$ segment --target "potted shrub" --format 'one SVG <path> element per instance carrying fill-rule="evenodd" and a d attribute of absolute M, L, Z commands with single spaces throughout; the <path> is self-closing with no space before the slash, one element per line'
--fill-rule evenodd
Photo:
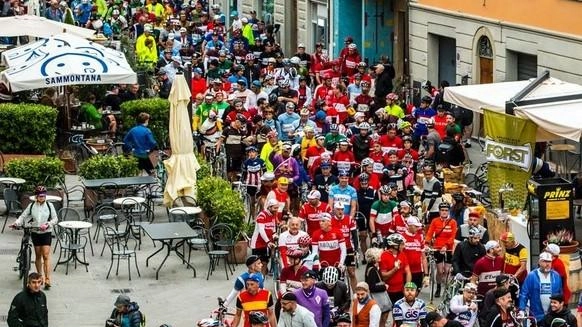
<path fill-rule="evenodd" d="M 170 105 L 168 100 L 159 98 L 151 98 L 149 99 L 141 99 L 124 102 L 121 106 L 122 118 L 124 123 L 124 127 L 127 131 L 136 124 L 136 117 L 142 112 L 150 113 L 150 120 L 148 126 L 152 132 L 160 148 L 164 148 L 169 142 L 169 137 L 168 133 L 169 125 L 169 119 Z"/>
<path fill-rule="evenodd" d="M 6 175 L 9 177 L 13 177 L 25 179 L 26 183 L 22 185 L 20 189 L 21 193 L 21 205 L 26 206 L 29 202 L 28 198 L 32 193 L 33 189 L 38 185 L 43 184 L 48 187 L 54 187 L 59 181 L 64 181 L 64 167 L 63 163 L 60 159 L 53 157 L 44 157 L 42 158 L 30 158 L 14 159 L 6 163 L 5 167 Z"/>
<path fill-rule="evenodd" d="M 136 158 L 132 157 L 109 155 L 98 155 L 90 158 L 82 163 L 79 168 L 79 175 L 85 179 L 96 179 L 113 178 L 137 176 L 139 173 L 138 163 Z"/>
<path fill-rule="evenodd" d="M 198 183 L 198 205 L 202 210 L 205 217 L 215 217 L 213 223 L 223 223 L 229 225 L 235 233 L 235 238 L 236 242 L 234 250 L 234 256 L 237 263 L 241 263 L 245 261 L 247 255 L 248 243 L 240 233 L 243 229 L 243 226 L 245 214 L 243 205 L 237 193 L 231 187 L 230 182 L 218 177 L 210 176 L 202 179 Z"/>
<path fill-rule="evenodd" d="M 573 253 L 578 249 L 579 242 L 574 239 L 574 233 L 566 229 L 560 229 L 553 232 L 547 234 L 547 240 L 543 243 L 548 244 L 552 244 L 550 243 L 557 244 L 560 248 L 560 253 L 564 254 Z"/>
<path fill-rule="evenodd" d="M 44 155 L 53 153 L 56 136 L 57 116 L 58 113 L 56 109 L 47 106 L 34 104 L 27 104 L 1 103 L 0 108 L 0 147 L 0 151 L 4 153 L 4 157 L 5 161 L 9 161 L 14 157 L 18 158 L 24 155 Z"/>

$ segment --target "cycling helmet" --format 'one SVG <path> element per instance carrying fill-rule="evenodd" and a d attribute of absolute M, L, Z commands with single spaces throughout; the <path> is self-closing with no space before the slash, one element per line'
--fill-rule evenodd
<path fill-rule="evenodd" d="M 398 188 L 398 187 L 396 183 L 392 182 L 391 182 L 387 184 L 388 187 L 391 191 L 399 189 Z"/>
<path fill-rule="evenodd" d="M 391 191 L 389 186 L 388 185 L 384 185 L 380 187 L 379 192 L 383 194 L 389 194 L 390 192 Z"/>
<path fill-rule="evenodd" d="M 282 64 L 286 66 L 290 65 L 291 62 L 290 61 L 288 58 L 283 58 L 282 63 L 284 63 Z"/>
<path fill-rule="evenodd" d="M 363 122 L 359 124 L 358 127 L 360 130 L 365 129 L 363 130 L 368 130 L 370 129 L 370 125 L 368 123 L 364 122 Z"/>
<path fill-rule="evenodd" d="M 481 236 L 481 234 L 480 230 L 476 227 L 471 227 L 468 232 L 469 236 L 470 237 L 474 237 Z"/>
<path fill-rule="evenodd" d="M 386 100 L 387 99 L 394 101 L 398 100 L 398 95 L 395 93 L 390 93 L 386 96 Z"/>
<path fill-rule="evenodd" d="M 269 139 L 279 136 L 278 135 L 278 133 L 274 130 L 272 130 L 268 132 L 266 136 L 268 140 Z"/>
<path fill-rule="evenodd" d="M 367 66 L 366 62 L 362 62 L 364 61 L 360 62 L 359 62 L 357 66 L 360 67 L 365 67 L 363 68 L 367 67 Z"/>
<path fill-rule="evenodd" d="M 432 98 L 429 96 L 424 96 L 423 98 L 422 96 L 421 102 L 424 102 L 429 104 L 432 103 Z"/>
<path fill-rule="evenodd" d="M 464 198 L 463 194 L 457 192 L 452 194 L 452 199 L 458 202 L 463 201 L 464 199 Z"/>
<path fill-rule="evenodd" d="M 351 319 L 349 314 L 344 312 L 340 312 L 335 319 L 335 322 L 338 323 L 342 322 L 345 323 L 350 323 L 351 325 Z"/>
<path fill-rule="evenodd" d="M 264 312 L 258 311 L 251 311 L 249 315 L 249 320 L 251 324 L 266 324 L 268 321 L 268 319 Z"/>
<path fill-rule="evenodd" d="M 196 324 L 200 327 L 214 327 L 218 326 L 218 320 L 211 318 L 206 318 L 201 320 Z"/>
<path fill-rule="evenodd" d="M 298 249 L 293 249 L 295 250 L 289 250 L 291 251 L 287 252 L 287 257 L 292 258 L 302 258 L 304 256 L 304 252 L 302 250 Z"/>
<path fill-rule="evenodd" d="M 291 153 L 293 157 L 295 157 L 299 155 L 301 151 L 301 145 L 299 144 L 293 144 Z"/>
<path fill-rule="evenodd" d="M 335 267 L 329 266 L 325 268 L 324 267 L 322 274 L 322 279 L 321 279 L 325 284 L 330 285 L 334 285 L 338 282 L 339 278 L 339 273 L 337 268 Z"/>
<path fill-rule="evenodd" d="M 35 188 L 34 193 L 36 195 L 42 194 L 46 194 L 47 192 L 47 190 L 45 186 L 41 185 L 40 185 Z"/>
<path fill-rule="evenodd" d="M 392 234 L 386 238 L 387 244 L 390 246 L 399 246 L 399 245 L 404 243 L 405 241 L 405 240 L 402 235 L 395 233 L 393 234 Z"/>
<path fill-rule="evenodd" d="M 373 165 L 374 163 L 374 161 L 370 158 L 364 158 L 361 162 L 361 166 L 366 166 Z"/>
<path fill-rule="evenodd" d="M 298 65 L 301 63 L 301 59 L 299 57 L 295 56 L 293 58 L 292 56 L 289 60 L 291 64 Z"/>
<path fill-rule="evenodd" d="M 255 59 L 255 58 L 254 54 L 250 53 L 245 56 L 245 61 L 254 61 Z"/>
<path fill-rule="evenodd" d="M 289 80 L 285 79 L 281 79 L 283 80 L 280 80 L 278 84 L 279 84 L 279 87 L 284 88 L 289 87 L 290 85 Z"/>
<path fill-rule="evenodd" d="M 446 202 L 441 202 L 438 207 L 439 207 L 439 211 L 441 209 L 450 209 L 450 205 Z"/>
<path fill-rule="evenodd" d="M 273 105 L 274 104 L 278 102 L 278 97 L 276 93 L 271 93 L 269 96 L 269 104 Z"/>
<path fill-rule="evenodd" d="M 253 151 L 257 152 L 258 151 L 256 147 L 254 146 L 248 146 L 247 148 L 246 146 L 246 151 L 247 153 Z"/>
<path fill-rule="evenodd" d="M 554 318 L 551 323 L 550 326 L 551 327 L 569 327 L 569 326 L 565 320 L 561 318 Z"/>
<path fill-rule="evenodd" d="M 335 132 L 339 131 L 339 128 L 337 124 L 330 124 L 330 131 L 337 131 Z"/>
<path fill-rule="evenodd" d="M 368 182 L 369 180 L 369 175 L 366 173 L 361 173 L 358 178 L 359 178 L 360 183 L 364 182 Z"/>
<path fill-rule="evenodd" d="M 308 235 L 303 235 L 298 238 L 297 242 L 300 247 L 307 247 L 311 245 L 312 240 L 310 236 Z"/>
<path fill-rule="evenodd" d="M 348 49 L 355 49 L 353 50 L 357 49 L 357 45 L 355 43 L 351 43 L 348 47 Z"/>

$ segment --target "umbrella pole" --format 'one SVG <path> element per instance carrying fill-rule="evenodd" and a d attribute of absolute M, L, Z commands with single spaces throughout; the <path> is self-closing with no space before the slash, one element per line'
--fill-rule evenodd
<path fill-rule="evenodd" d="M 65 86 L 65 99 L 66 103 L 64 108 L 65 110 L 65 117 L 66 123 L 65 121 L 66 126 L 65 126 L 67 130 L 70 130 L 71 126 L 70 111 L 70 101 L 69 97 L 68 86 Z"/>

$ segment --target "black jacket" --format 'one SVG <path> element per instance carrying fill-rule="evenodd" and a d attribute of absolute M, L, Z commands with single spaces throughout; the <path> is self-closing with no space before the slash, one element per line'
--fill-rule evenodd
<path fill-rule="evenodd" d="M 462 273 L 466 277 L 470 277 L 471 272 L 473 271 L 473 267 L 475 263 L 479 258 L 483 257 L 486 253 L 484 246 L 480 242 L 476 245 L 472 245 L 468 240 L 463 240 L 455 249 L 452 260 L 453 268 L 454 273 Z"/>
<path fill-rule="evenodd" d="M 9 327 L 48 327 L 48 311 L 47 302 L 45 294 L 41 291 L 34 293 L 30 292 L 29 289 L 22 291 L 15 296 L 11 304 L 8 314 L 7 323 Z"/>
<path fill-rule="evenodd" d="M 388 93 L 392 92 L 393 87 L 393 83 L 392 81 L 395 76 L 395 71 L 392 65 L 388 64 L 389 65 L 384 65 L 384 71 L 376 77 L 375 92 L 375 96 L 379 98 L 384 99 Z"/>
<path fill-rule="evenodd" d="M 129 320 L 129 327 L 140 327 L 142 319 L 142 314 L 139 310 L 138 304 L 134 302 L 131 302 L 128 309 L 128 312 L 124 313 L 120 313 L 116 308 L 114 308 L 109 318 L 115 320 L 115 324 L 120 327 L 123 316 L 127 315 Z"/>
<path fill-rule="evenodd" d="M 577 320 L 576 318 L 567 307 L 567 305 L 565 305 L 563 309 L 561 311 L 557 312 L 553 312 L 549 311 L 544 317 L 542 321 L 538 323 L 540 327 L 550 327 L 553 320 L 553 319 L 558 318 L 564 319 L 569 326 L 573 327 L 577 326 Z"/>

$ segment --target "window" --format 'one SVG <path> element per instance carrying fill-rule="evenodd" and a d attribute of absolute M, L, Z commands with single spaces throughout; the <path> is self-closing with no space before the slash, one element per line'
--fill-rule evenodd
<path fill-rule="evenodd" d="M 482 36 L 479 40 L 479 56 L 491 59 L 493 59 L 493 52 L 491 44 L 489 38 L 486 36 Z"/>
<path fill-rule="evenodd" d="M 328 29 L 327 6 L 320 3 L 312 2 L 311 5 L 311 12 L 312 34 L 313 32 L 312 39 L 313 41 L 312 48 L 315 49 L 315 44 L 319 42 L 323 43 L 325 48 L 329 44 Z"/>
<path fill-rule="evenodd" d="M 264 21 L 266 25 L 270 24 L 274 24 L 274 0 L 260 0 L 262 3 L 262 10 L 260 19 Z"/>

